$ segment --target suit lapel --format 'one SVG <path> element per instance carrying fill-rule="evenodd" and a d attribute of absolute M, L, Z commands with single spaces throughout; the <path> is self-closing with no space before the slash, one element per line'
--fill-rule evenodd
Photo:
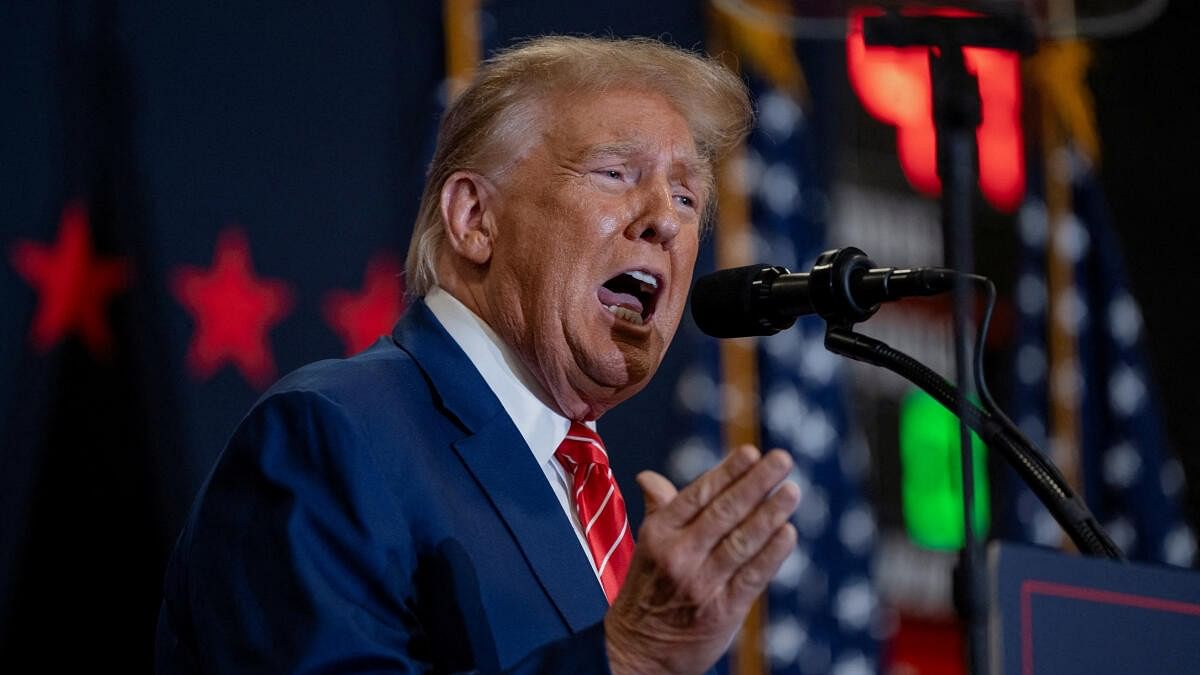
<path fill-rule="evenodd" d="M 394 340 L 417 361 L 436 389 L 445 408 L 460 421 L 468 433 L 452 445 L 472 473 L 509 529 L 542 587 L 572 631 L 577 632 L 593 624 L 606 610 L 607 602 L 568 520 L 528 447 L 496 397 L 469 360 L 421 300 L 413 303 L 393 332 Z"/>

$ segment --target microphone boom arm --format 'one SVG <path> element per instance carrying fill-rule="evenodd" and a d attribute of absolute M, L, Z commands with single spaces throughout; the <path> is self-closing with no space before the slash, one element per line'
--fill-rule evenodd
<path fill-rule="evenodd" d="M 825 347 L 832 352 L 893 371 L 924 390 L 982 437 L 987 445 L 994 448 L 1012 465 L 1084 554 L 1123 559 L 1123 555 L 1058 470 L 1000 409 L 989 392 L 983 370 L 982 354 L 996 295 L 994 283 L 984 277 L 943 268 L 879 269 L 861 249 L 846 247 L 821 253 L 809 273 L 792 273 L 783 267 L 761 264 L 719 271 L 698 280 L 693 291 L 692 313 L 699 329 L 712 336 L 724 338 L 773 335 L 792 326 L 798 316 L 816 313 L 826 321 Z M 973 375 L 983 408 L 971 403 L 960 389 L 912 357 L 880 341 L 853 331 L 852 326 L 873 316 L 882 302 L 945 292 L 969 281 L 981 283 L 987 295 L 986 307 L 976 335 Z M 969 504 L 970 476 L 966 474 L 963 487 L 964 504 Z M 962 430 L 962 444 L 967 447 L 967 432 Z M 964 474 L 969 455 L 964 454 Z"/>
<path fill-rule="evenodd" d="M 963 396 L 958 389 L 935 372 L 904 352 L 895 349 L 881 341 L 853 331 L 849 324 L 837 324 L 829 322 L 827 328 L 824 345 L 831 352 L 890 370 L 919 387 L 953 413 L 964 411 L 963 421 L 980 436 L 987 446 L 997 449 L 1005 459 L 1022 477 L 1082 553 L 1124 561 L 1124 556 L 1080 498 L 1073 491 L 1054 465 L 1048 462 L 1028 439 L 1001 412 L 981 409 Z M 985 403 L 990 403 L 990 396 L 984 396 Z"/>

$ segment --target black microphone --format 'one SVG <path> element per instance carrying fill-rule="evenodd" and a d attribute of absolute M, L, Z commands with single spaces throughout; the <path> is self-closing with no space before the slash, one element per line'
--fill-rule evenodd
<path fill-rule="evenodd" d="M 850 324 L 866 320 L 878 310 L 880 303 L 908 297 L 934 295 L 952 289 L 956 272 L 942 268 L 915 268 L 911 269 L 877 268 L 864 252 L 853 246 L 822 252 L 809 273 L 792 273 L 784 267 L 761 264 L 723 270 L 702 277 L 694 284 L 692 295 L 692 316 L 701 330 L 711 336 L 721 338 L 772 335 L 793 325 L 798 316 L 817 313 L 828 321 Z"/>

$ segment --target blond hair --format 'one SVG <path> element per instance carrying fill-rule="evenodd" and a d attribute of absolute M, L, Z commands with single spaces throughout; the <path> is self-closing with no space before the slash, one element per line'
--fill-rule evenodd
<path fill-rule="evenodd" d="M 424 296 L 437 282 L 435 264 L 445 235 L 439 197 L 444 183 L 455 171 L 470 170 L 495 179 L 518 154 L 520 143 L 536 139 L 537 108 L 552 94 L 576 94 L 618 89 L 642 89 L 660 94 L 686 119 L 700 156 L 713 168 L 717 160 L 744 138 L 752 123 L 752 112 L 745 86 L 737 76 L 714 60 L 647 38 L 622 39 L 551 36 L 532 39 L 499 53 L 482 64 L 473 80 L 443 115 L 406 262 L 407 291 L 412 296 Z M 710 198 L 704 209 L 708 223 L 716 191 L 709 190 Z"/>

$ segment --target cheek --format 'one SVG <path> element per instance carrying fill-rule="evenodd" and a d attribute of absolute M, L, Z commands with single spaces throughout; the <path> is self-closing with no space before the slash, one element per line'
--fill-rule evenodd
<path fill-rule="evenodd" d="M 614 214 L 610 212 L 606 212 L 602 209 L 596 209 L 597 213 L 593 213 L 593 217 L 599 216 L 596 225 L 600 237 L 609 238 L 624 227 L 624 223 L 630 222 L 631 218 L 623 214 Z"/>
<path fill-rule="evenodd" d="M 674 278 L 679 280 L 684 288 L 685 295 L 693 279 L 694 269 L 698 254 L 698 238 L 692 233 L 685 242 L 678 239 L 679 245 L 672 258 L 672 262 Z"/>
<path fill-rule="evenodd" d="M 683 313 L 691 285 L 697 251 L 694 246 L 686 251 L 678 251 L 676 256 L 672 257 L 672 278 L 674 282 L 669 292 L 665 309 L 669 311 L 670 315 L 677 320 Z"/>
<path fill-rule="evenodd" d="M 595 257 L 595 252 L 588 244 L 594 240 L 596 226 L 606 230 L 618 227 L 617 218 L 603 215 L 603 210 L 586 200 L 572 201 L 569 194 L 544 199 L 535 212 L 526 214 L 527 221 L 523 224 L 526 232 L 522 245 L 524 254 L 536 258 L 554 258 L 550 262 L 577 269 L 585 262 Z"/>

